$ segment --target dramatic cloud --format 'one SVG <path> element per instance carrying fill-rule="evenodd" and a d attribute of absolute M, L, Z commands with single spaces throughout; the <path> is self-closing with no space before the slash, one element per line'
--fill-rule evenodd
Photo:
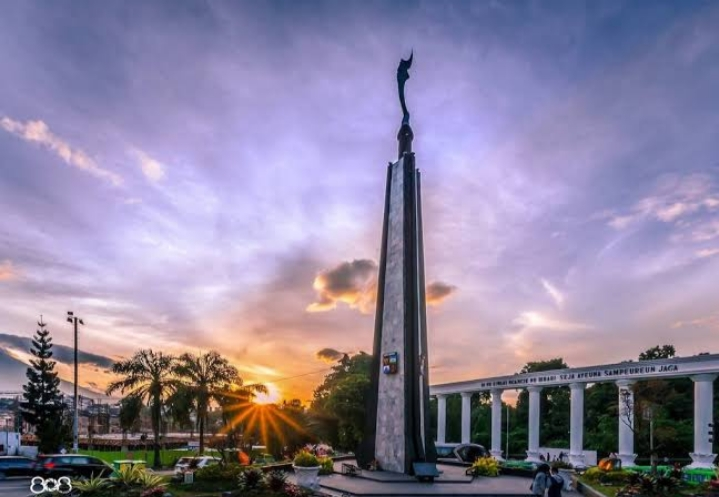
<path fill-rule="evenodd" d="M 698 327 L 710 329 L 715 330 L 719 329 L 719 314 L 710 315 L 686 321 L 678 321 L 672 324 L 672 328 L 677 329 L 681 328 L 694 327 Z"/>
<path fill-rule="evenodd" d="M 21 276 L 18 270 L 13 264 L 11 260 L 5 260 L 0 263 L 0 282 L 6 281 L 10 281 L 18 279 Z"/>
<path fill-rule="evenodd" d="M 321 272 L 316 276 L 313 286 L 318 293 L 318 300 L 305 308 L 309 312 L 325 312 L 336 308 L 338 302 L 342 302 L 365 314 L 373 312 L 376 304 L 377 274 L 378 268 L 376 263 L 371 260 L 364 259 L 344 262 L 333 268 Z M 426 288 L 426 301 L 428 305 L 438 306 L 457 290 L 456 286 L 439 281 L 429 283 Z"/>
<path fill-rule="evenodd" d="M 440 281 L 429 283 L 426 288 L 426 301 L 427 305 L 435 306 L 439 305 L 451 295 L 457 291 L 457 287 Z"/>
<path fill-rule="evenodd" d="M 138 161 L 144 175 L 152 182 L 158 182 L 165 177 L 164 165 L 158 161 L 154 159 L 144 152 L 135 148 L 132 153 Z"/>
<path fill-rule="evenodd" d="M 342 302 L 364 313 L 371 312 L 375 303 L 377 269 L 377 265 L 373 260 L 362 259 L 342 263 L 331 269 L 320 272 L 316 277 L 313 284 L 314 289 L 318 292 L 318 300 L 307 307 L 308 312 L 324 312 L 335 308 L 338 302 Z"/>
<path fill-rule="evenodd" d="M 715 255 L 719 255 L 719 248 L 714 248 L 710 249 L 704 249 L 697 251 L 696 255 L 701 258 L 710 257 L 711 257 Z"/>
<path fill-rule="evenodd" d="M 528 311 L 523 313 L 513 321 L 515 325 L 523 329 L 534 329 L 558 331 L 564 332 L 569 331 L 589 329 L 591 326 L 582 323 L 574 322 L 548 317 L 540 313 Z"/>
<path fill-rule="evenodd" d="M 39 120 L 23 123 L 4 116 L 0 121 L 0 126 L 7 131 L 27 141 L 40 144 L 53 152 L 68 164 L 85 171 L 92 175 L 110 182 L 116 186 L 122 184 L 122 178 L 117 174 L 102 168 L 82 150 L 71 147 L 68 143 L 52 133 L 46 123 Z"/>
<path fill-rule="evenodd" d="M 702 174 L 692 174 L 684 176 L 670 175 L 659 179 L 654 193 L 637 201 L 628 213 L 610 214 L 609 226 L 619 230 L 624 229 L 642 220 L 653 220 L 665 223 L 673 223 L 701 211 L 710 212 L 716 211 L 719 207 L 719 190 L 716 189 L 712 178 Z"/>
<path fill-rule="evenodd" d="M 335 363 L 344 357 L 345 353 L 344 353 L 332 348 L 324 348 L 320 350 L 316 353 L 317 360 L 318 359 L 328 363 Z"/>
<path fill-rule="evenodd" d="M 554 301 L 557 307 L 561 308 L 564 301 L 564 295 L 555 287 L 551 283 L 545 279 L 541 279 L 541 283 L 545 290 Z"/>
<path fill-rule="evenodd" d="M 21 351 L 29 351 L 32 347 L 32 339 L 28 337 L 24 337 L 15 335 L 0 333 L 0 346 Z M 112 368 L 114 360 L 108 357 L 80 350 L 78 352 L 78 361 L 80 364 L 95 365 L 108 370 Z M 54 343 L 53 348 L 54 358 L 58 361 L 67 364 L 72 364 L 74 361 L 74 348 L 63 345 Z"/>

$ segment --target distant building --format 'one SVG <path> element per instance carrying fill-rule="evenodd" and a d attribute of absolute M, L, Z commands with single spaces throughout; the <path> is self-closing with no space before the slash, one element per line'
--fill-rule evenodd
<path fill-rule="evenodd" d="M 20 433 L 11 431 L 0 431 L 0 455 L 15 455 L 19 454 L 20 450 Z"/>

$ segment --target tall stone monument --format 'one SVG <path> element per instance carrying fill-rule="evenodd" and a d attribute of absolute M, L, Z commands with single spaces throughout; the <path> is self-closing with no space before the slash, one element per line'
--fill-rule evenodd
<path fill-rule="evenodd" d="M 404 89 L 413 59 L 412 54 L 408 60 L 401 60 L 397 72 L 398 89 L 403 118 L 398 135 L 398 160 L 388 165 L 378 284 L 370 394 L 367 400 L 367 423 L 364 440 L 357 452 L 357 461 L 363 468 L 375 461 L 382 470 L 415 475 L 415 463 L 436 463 L 436 452 L 429 422 L 429 395 L 428 362 L 420 178 L 412 148 L 413 132 L 409 123 L 410 116 L 405 103 Z"/>

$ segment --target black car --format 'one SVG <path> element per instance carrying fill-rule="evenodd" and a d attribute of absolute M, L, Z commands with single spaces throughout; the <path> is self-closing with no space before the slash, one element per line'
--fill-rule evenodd
<path fill-rule="evenodd" d="M 477 459 L 482 457 L 486 457 L 489 455 L 486 449 L 482 445 L 470 443 L 466 443 L 462 444 L 436 444 L 437 457 L 439 462 L 472 463 Z"/>
<path fill-rule="evenodd" d="M 0 481 L 7 477 L 20 476 L 33 476 L 35 473 L 34 469 L 35 465 L 34 461 L 30 458 L 19 456 L 0 456 Z"/>
<path fill-rule="evenodd" d="M 56 455 L 47 455 L 37 456 L 36 472 L 39 476 L 57 478 L 63 476 L 92 478 L 94 476 L 109 477 L 113 470 L 113 468 L 105 462 L 97 458 L 89 456 L 72 454 L 60 454 Z"/>

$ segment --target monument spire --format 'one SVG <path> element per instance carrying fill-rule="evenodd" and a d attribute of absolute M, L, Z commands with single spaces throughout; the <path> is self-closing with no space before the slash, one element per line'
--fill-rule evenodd
<path fill-rule="evenodd" d="M 413 59 L 413 50 L 408 60 L 401 59 L 397 71 L 398 94 L 403 114 L 402 124 L 397 137 L 399 143 L 398 150 L 398 158 L 402 159 L 403 153 L 412 153 L 412 148 L 413 132 L 409 124 L 410 118 L 410 114 L 407 108 L 405 98 L 405 86 L 406 82 L 410 77 L 409 72 Z"/>
<path fill-rule="evenodd" d="M 409 122 L 410 117 L 405 102 L 404 90 L 413 58 L 412 54 L 409 59 L 400 61 L 397 71 L 399 98 L 403 113 L 403 120 L 398 134 L 399 148 L 399 159 L 388 166 L 377 293 L 371 386 L 367 401 L 367 423 L 363 441 L 356 453 L 358 462 L 363 468 L 375 461 L 383 470 L 430 478 L 438 475 L 435 465 L 436 453 L 429 422 L 429 390 L 422 224 L 420 178 L 411 144 L 413 135 Z"/>

